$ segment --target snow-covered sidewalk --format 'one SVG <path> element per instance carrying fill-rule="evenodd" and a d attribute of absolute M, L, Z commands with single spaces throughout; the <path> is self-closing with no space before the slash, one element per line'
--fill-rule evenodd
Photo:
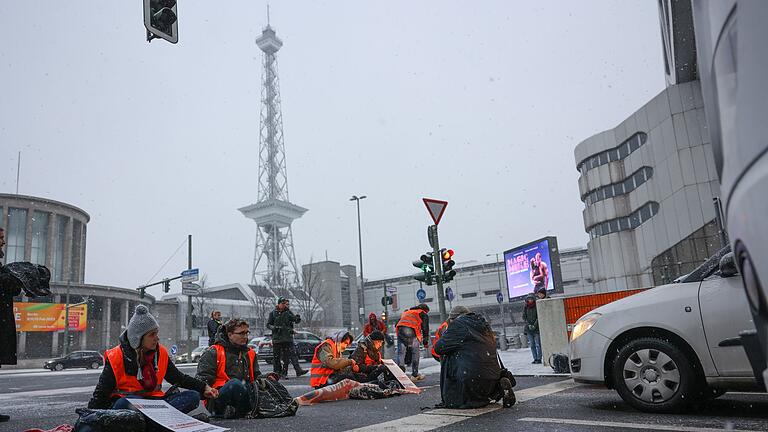
<path fill-rule="evenodd" d="M 505 367 L 509 370 L 516 376 L 569 376 L 569 374 L 556 374 L 551 367 L 545 366 L 541 364 L 531 364 L 532 357 L 530 348 L 521 348 L 519 349 L 510 349 L 506 351 L 499 351 L 500 356 Z M 430 357 L 420 359 L 420 372 L 424 374 L 440 374 L 440 364 Z"/>

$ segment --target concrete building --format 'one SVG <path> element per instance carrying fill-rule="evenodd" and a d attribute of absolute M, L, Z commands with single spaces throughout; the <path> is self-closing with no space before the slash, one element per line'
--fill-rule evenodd
<path fill-rule="evenodd" d="M 580 174 L 579 189 L 585 208 L 583 215 L 585 229 L 590 235 L 588 247 L 596 293 L 653 286 L 669 282 L 692 270 L 723 246 L 718 235 L 718 214 L 712 201 L 721 195 L 705 116 L 700 83 L 697 79 L 695 49 L 690 3 L 661 1 L 660 8 L 663 48 L 667 87 L 615 128 L 592 136 L 578 144 L 575 149 L 576 167 Z"/>
<path fill-rule="evenodd" d="M 482 264 L 456 263 L 457 274 L 454 280 L 448 284 L 456 295 L 452 302 L 446 301 L 446 308 L 462 305 L 482 314 L 491 322 L 495 330 L 501 331 L 502 325 L 501 309 L 496 297 L 500 289 L 505 294 L 504 319 L 509 335 L 520 332 L 521 318 L 523 303 L 519 301 L 509 303 L 507 292 L 503 261 Z M 410 275 L 378 280 L 367 281 L 365 287 L 366 301 L 365 314 L 375 312 L 380 315 L 384 310 L 380 300 L 388 290 L 393 297 L 393 305 L 389 307 L 389 324 L 393 326 L 404 310 L 419 304 L 416 293 L 421 284 Z M 560 250 L 560 262 L 563 285 L 566 294 L 592 292 L 589 256 L 586 249 L 582 248 Z M 435 330 L 439 324 L 440 317 L 435 285 L 430 286 L 422 285 L 427 294 L 425 302 L 430 308 L 431 330 Z"/>
<path fill-rule="evenodd" d="M 22 195 L 0 194 L 0 227 L 4 228 L 7 240 L 4 263 L 27 261 L 47 266 L 51 272 L 51 296 L 33 299 L 23 296 L 15 297 L 14 302 L 87 304 L 86 331 L 69 331 L 69 350 L 84 349 L 101 351 L 115 345 L 118 335 L 125 327 L 136 305 L 142 303 L 151 306 L 154 302 L 152 295 L 140 299 L 137 290 L 85 283 L 85 260 L 87 225 L 91 217 L 79 207 L 49 199 Z M 21 362 L 31 358 L 45 358 L 59 355 L 65 350 L 64 330 L 52 331 L 17 331 L 18 356 Z"/>
<path fill-rule="evenodd" d="M 345 265 L 332 261 L 321 261 L 302 266 L 303 279 L 306 293 L 315 299 L 324 310 L 320 317 L 322 326 L 330 328 L 343 328 L 353 330 L 360 330 L 359 296 L 358 279 L 356 275 L 356 266 L 350 265 Z"/>

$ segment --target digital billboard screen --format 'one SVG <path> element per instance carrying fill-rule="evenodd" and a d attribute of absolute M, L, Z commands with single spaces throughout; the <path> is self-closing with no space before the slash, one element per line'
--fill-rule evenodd
<path fill-rule="evenodd" d="M 523 297 L 543 287 L 549 292 L 556 291 L 561 292 L 561 287 L 559 255 L 557 248 L 557 242 L 555 237 L 546 237 L 530 243 L 505 251 L 504 258 L 509 300 Z"/>

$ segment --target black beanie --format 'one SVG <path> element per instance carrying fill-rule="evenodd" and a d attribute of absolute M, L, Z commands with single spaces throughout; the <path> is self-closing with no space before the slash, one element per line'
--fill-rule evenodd
<path fill-rule="evenodd" d="M 384 341 L 386 340 L 384 334 L 381 332 L 377 330 L 378 331 L 373 331 L 369 336 L 370 339 L 373 340 Z"/>

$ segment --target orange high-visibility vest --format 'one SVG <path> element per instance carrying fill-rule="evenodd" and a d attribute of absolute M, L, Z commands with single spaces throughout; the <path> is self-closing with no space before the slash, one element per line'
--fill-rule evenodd
<path fill-rule="evenodd" d="M 315 348 L 310 371 L 310 385 L 316 388 L 325 385 L 329 376 L 336 370 L 324 367 L 319 359 L 318 353 L 321 347 L 325 344 L 329 344 L 333 353 L 336 353 L 337 348 L 335 342 L 329 338 L 322 342 Z"/>
<path fill-rule="evenodd" d="M 438 360 L 440 359 L 440 355 L 437 354 L 435 350 L 435 346 L 442 334 L 442 332 L 446 330 L 448 326 L 448 322 L 446 321 L 440 325 L 436 331 L 435 336 L 435 337 L 431 350 L 432 356 Z"/>
<path fill-rule="evenodd" d="M 418 340 L 422 343 L 422 320 L 420 314 L 425 311 L 419 309 L 411 309 L 403 312 L 401 318 L 396 325 L 396 328 L 403 327 L 408 327 L 413 328 L 415 332 Z"/>
<path fill-rule="evenodd" d="M 364 359 L 364 363 L 366 366 L 377 365 L 381 364 L 382 362 L 382 356 L 380 351 L 377 352 L 378 356 L 378 360 L 371 359 L 370 354 L 369 354 L 366 349 L 366 354 Z"/>
<path fill-rule="evenodd" d="M 230 379 L 226 372 L 226 356 L 225 349 L 222 345 L 214 344 L 213 347 L 217 352 L 217 367 L 216 378 L 212 386 L 214 388 L 218 389 L 224 386 Z M 250 346 L 247 354 L 250 361 L 249 372 L 249 382 L 253 382 L 255 378 L 254 367 L 256 360 L 256 353 Z"/>
<path fill-rule="evenodd" d="M 165 395 L 161 389 L 164 378 L 168 368 L 169 356 L 165 347 L 158 343 L 158 369 L 156 373 L 157 379 L 157 384 L 154 390 L 145 390 L 136 377 L 125 373 L 122 347 L 119 345 L 105 352 L 105 356 L 108 360 L 111 366 L 116 382 L 116 386 L 112 393 L 111 397 L 123 397 L 129 394 L 152 397 L 161 397 Z"/>

